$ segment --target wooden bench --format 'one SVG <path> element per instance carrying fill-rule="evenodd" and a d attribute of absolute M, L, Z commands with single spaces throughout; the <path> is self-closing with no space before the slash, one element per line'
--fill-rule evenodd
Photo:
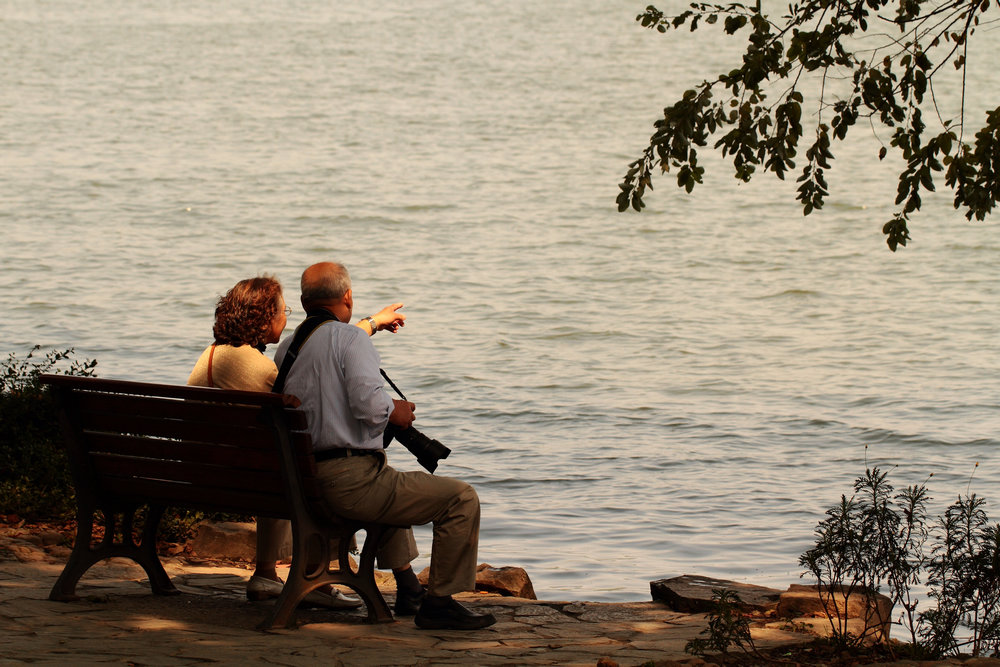
<path fill-rule="evenodd" d="M 392 615 L 374 580 L 374 554 L 388 526 L 347 521 L 323 511 L 310 439 L 296 398 L 288 395 L 118 381 L 98 378 L 43 374 L 41 381 L 49 386 L 56 399 L 76 490 L 77 531 L 73 552 L 49 595 L 50 600 L 74 601 L 77 583 L 92 565 L 106 558 L 126 556 L 144 568 L 154 594 L 177 594 L 156 553 L 156 531 L 166 507 L 251 514 L 292 520 L 293 556 L 284 590 L 260 628 L 295 627 L 294 609 L 309 592 L 327 584 L 347 585 L 363 598 L 370 622 L 391 622 Z M 348 560 L 352 538 L 361 529 L 367 534 L 355 571 Z M 338 570 L 330 570 L 330 538 L 339 540 Z M 321 565 L 310 570 L 305 564 L 309 547 L 319 552 Z M 104 539 L 94 540 L 94 521 L 104 519 Z M 140 532 L 136 512 L 145 505 L 148 509 Z"/>

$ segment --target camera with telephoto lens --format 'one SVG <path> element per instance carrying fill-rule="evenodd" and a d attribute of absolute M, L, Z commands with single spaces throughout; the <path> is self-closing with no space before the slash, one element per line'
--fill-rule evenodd
<path fill-rule="evenodd" d="M 447 458 L 451 450 L 435 439 L 429 437 L 410 426 L 405 429 L 393 424 L 388 424 L 383 436 L 383 446 L 387 448 L 393 439 L 397 440 L 413 454 L 417 460 L 428 472 L 433 473 L 441 459 Z"/>

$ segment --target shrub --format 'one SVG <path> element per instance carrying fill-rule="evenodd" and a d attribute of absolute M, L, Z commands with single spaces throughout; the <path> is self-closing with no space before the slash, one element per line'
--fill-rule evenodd
<path fill-rule="evenodd" d="M 816 580 L 825 609 L 836 609 L 832 591 L 841 592 L 846 598 L 855 593 L 866 595 L 869 605 L 864 631 L 856 635 L 848 631 L 846 618 L 830 614 L 833 641 L 846 649 L 860 646 L 864 640 L 886 645 L 888 638 L 877 630 L 887 619 L 879 618 L 873 596 L 885 586 L 894 605 L 901 608 L 900 623 L 910 633 L 912 654 L 936 658 L 949 654 L 958 655 L 963 647 L 970 646 L 973 657 L 1000 650 L 1000 525 L 989 523 L 982 498 L 966 492 L 937 519 L 935 531 L 930 530 L 925 507 L 929 499 L 925 484 L 911 486 L 894 495 L 886 474 L 874 467 L 856 480 L 852 497 L 842 495 L 840 503 L 827 511 L 827 517 L 817 525 L 815 545 L 800 556 L 800 563 Z M 925 581 L 928 601 L 934 604 L 920 613 L 915 588 Z M 967 638 L 959 637 L 959 633 L 971 633 Z M 930 557 L 926 547 L 931 539 Z"/>
<path fill-rule="evenodd" d="M 854 594 L 864 596 L 866 603 L 865 627 L 859 634 L 850 633 L 847 618 L 835 613 L 829 615 L 833 640 L 846 647 L 856 646 L 873 638 L 877 641 L 885 640 L 880 635 L 881 627 L 890 620 L 881 616 L 873 594 L 879 593 L 882 583 L 888 586 L 890 600 L 904 608 L 903 621 L 916 639 L 915 611 L 917 603 L 911 587 L 920 583 L 920 571 L 924 561 L 923 548 L 927 533 L 925 521 L 926 488 L 922 485 L 909 487 L 894 497 L 892 485 L 886 481 L 887 474 L 874 467 L 854 482 L 854 494 L 849 498 L 843 495 L 839 504 L 827 511 L 827 518 L 816 527 L 816 544 L 800 557 L 800 562 L 816 579 L 820 597 L 825 609 L 837 610 L 836 597 L 843 594 L 845 606 Z"/>
<path fill-rule="evenodd" d="M 708 615 L 708 627 L 700 634 L 708 637 L 691 639 L 685 646 L 685 652 L 697 655 L 706 655 L 710 653 L 728 653 L 730 646 L 735 644 L 744 654 L 759 656 L 751 635 L 748 616 L 744 613 L 742 600 L 735 591 L 719 588 L 712 591 L 713 606 Z"/>
<path fill-rule="evenodd" d="M 46 352 L 42 358 L 35 356 L 41 346 L 36 346 L 21 360 L 12 352 L 6 361 L 0 363 L 0 513 L 17 515 L 30 520 L 65 520 L 75 517 L 73 487 L 52 398 L 38 380 L 42 373 L 92 376 L 97 363 L 94 359 L 83 362 L 73 359 L 74 349 Z"/>
<path fill-rule="evenodd" d="M 985 501 L 974 494 L 966 494 L 955 501 L 938 521 L 936 545 L 928 567 L 929 596 L 936 601 L 936 606 L 921 615 L 924 624 L 921 637 L 929 652 L 935 655 L 957 654 L 967 645 L 974 656 L 994 653 L 1000 649 L 1000 525 L 990 525 L 983 507 Z M 964 627 L 971 635 L 962 641 L 956 636 Z"/>

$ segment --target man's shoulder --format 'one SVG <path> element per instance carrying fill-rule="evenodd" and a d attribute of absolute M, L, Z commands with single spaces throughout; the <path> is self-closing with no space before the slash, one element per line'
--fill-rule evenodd
<path fill-rule="evenodd" d="M 311 337 L 318 335 L 332 339 L 337 339 L 346 342 L 351 342 L 368 337 L 360 328 L 352 324 L 345 323 L 334 320 L 330 320 L 321 324 L 316 328 Z"/>
<path fill-rule="evenodd" d="M 351 324 L 331 320 L 323 323 L 316 327 L 302 345 L 302 349 L 310 348 L 315 349 L 317 343 L 322 346 L 328 346 L 336 348 L 348 348 L 359 344 L 364 345 L 369 337 L 361 328 Z M 279 345 L 276 355 L 283 355 L 290 345 L 294 334 L 285 338 Z"/>

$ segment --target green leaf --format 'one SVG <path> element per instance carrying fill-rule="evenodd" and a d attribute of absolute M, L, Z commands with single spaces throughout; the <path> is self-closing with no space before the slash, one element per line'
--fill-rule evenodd
<path fill-rule="evenodd" d="M 618 210 L 620 212 L 624 212 L 629 206 L 629 196 L 627 191 L 619 194 L 616 201 Z M 621 186 L 624 188 L 626 186 Z"/>
<path fill-rule="evenodd" d="M 724 21 L 724 29 L 727 34 L 733 34 L 746 25 L 747 21 L 746 17 L 742 16 L 735 16 L 729 15 Z"/>
<path fill-rule="evenodd" d="M 925 168 L 920 171 L 920 179 L 921 183 L 926 190 L 930 191 L 934 191 L 934 186 L 931 174 L 929 168 Z"/>

